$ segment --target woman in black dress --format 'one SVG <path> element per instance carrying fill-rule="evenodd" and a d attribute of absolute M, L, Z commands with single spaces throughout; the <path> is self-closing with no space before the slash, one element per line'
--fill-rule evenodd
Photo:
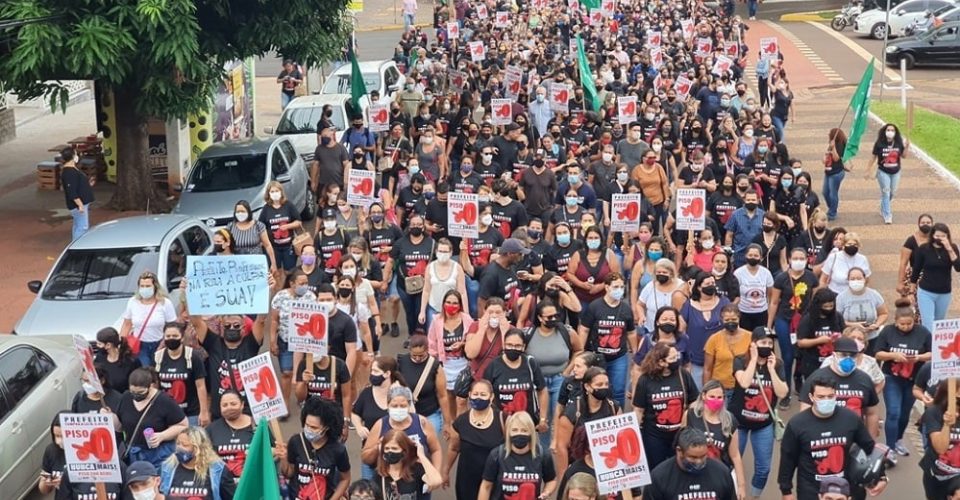
<path fill-rule="evenodd" d="M 483 379 L 475 381 L 472 385 L 469 397 L 470 410 L 458 417 L 453 424 L 453 431 L 449 437 L 448 448 L 442 470 L 443 486 L 449 487 L 451 469 L 456 461 L 457 469 L 455 490 L 457 498 L 469 498 L 478 492 L 482 481 L 481 475 L 475 472 L 481 471 L 491 451 L 504 442 L 502 416 L 493 403 L 493 389 L 491 383 Z"/>

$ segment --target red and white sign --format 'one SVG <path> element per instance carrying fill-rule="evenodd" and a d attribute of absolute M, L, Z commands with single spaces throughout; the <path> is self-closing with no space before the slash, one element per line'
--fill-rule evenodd
<path fill-rule="evenodd" d="M 460 30 L 459 23 L 455 21 L 446 23 L 446 27 L 449 40 L 455 40 L 459 39 L 460 35 Z"/>
<path fill-rule="evenodd" d="M 716 57 L 714 65 L 711 72 L 716 75 L 721 76 L 727 73 L 729 73 L 733 64 L 733 60 L 728 57 L 724 55 L 720 55 Z"/>
<path fill-rule="evenodd" d="M 112 414 L 85 413 L 83 414 L 60 414 L 60 420 L 63 448 L 66 461 L 66 469 L 71 483 L 122 483 L 121 471 L 115 436 L 115 430 L 112 419 Z"/>
<path fill-rule="evenodd" d="M 356 206 L 368 207 L 374 202 L 375 194 L 375 172 L 370 170 L 350 168 L 348 178 L 348 193 L 347 191 L 348 204 Z"/>
<path fill-rule="evenodd" d="M 508 66 L 505 71 L 505 74 L 503 82 L 505 90 L 505 95 L 512 100 L 516 100 L 518 97 L 521 89 L 522 77 L 522 71 L 517 66 Z"/>
<path fill-rule="evenodd" d="M 663 86 L 662 77 L 662 73 L 658 73 L 655 77 L 653 83 L 653 88 L 657 93 L 657 94 L 662 96 L 663 92 L 662 91 Z"/>
<path fill-rule="evenodd" d="M 647 33 L 647 45 L 653 47 L 660 47 L 662 44 L 662 33 L 658 31 L 651 31 Z"/>
<path fill-rule="evenodd" d="M 448 192 L 448 234 L 453 237 L 468 238 L 478 238 L 479 213 L 478 204 L 478 195 L 475 193 L 470 193 Z"/>
<path fill-rule="evenodd" d="M 371 104 L 368 110 L 370 129 L 373 132 L 378 132 L 387 131 L 389 128 L 389 104 Z"/>
<path fill-rule="evenodd" d="M 777 37 L 765 37 L 760 39 L 761 57 L 763 59 L 771 59 L 775 60 L 778 59 L 779 51 L 779 46 Z"/>
<path fill-rule="evenodd" d="M 241 362 L 238 366 L 251 413 L 256 422 L 262 418 L 271 419 L 285 416 L 289 413 L 268 351 L 257 356 Z"/>
<path fill-rule="evenodd" d="M 328 319 L 317 301 L 301 301 L 297 300 L 290 304 L 291 310 L 287 325 L 288 337 L 287 341 L 289 351 L 312 354 L 316 357 L 327 356 L 329 348 L 328 333 Z"/>
<path fill-rule="evenodd" d="M 553 82 L 550 87 L 549 99 L 552 111 L 557 112 L 568 112 L 569 108 L 569 102 L 572 92 L 572 86 L 568 84 L 564 84 Z"/>
<path fill-rule="evenodd" d="M 661 47 L 657 46 L 653 47 L 649 50 L 651 64 L 654 68 L 658 69 L 662 67 L 663 63 L 663 52 Z"/>
<path fill-rule="evenodd" d="M 495 21 L 494 25 L 498 28 L 510 28 L 509 12 L 505 11 L 497 11 L 495 15 Z"/>
<path fill-rule="evenodd" d="M 735 59 L 739 58 L 739 54 L 740 46 L 738 42 L 734 41 L 727 41 L 723 43 L 724 49 L 724 54 L 728 57 Z"/>
<path fill-rule="evenodd" d="M 694 21 L 691 19 L 682 19 L 681 22 L 681 28 L 684 40 L 690 40 L 694 33 Z"/>
<path fill-rule="evenodd" d="M 677 189 L 676 229 L 681 230 L 691 230 L 698 231 L 705 229 L 705 216 L 706 210 L 704 189 Z"/>
<path fill-rule="evenodd" d="M 448 74 L 449 82 L 451 86 L 461 90 L 465 89 L 467 76 L 466 73 L 458 70 L 448 70 Z"/>
<path fill-rule="evenodd" d="M 595 27 L 602 26 L 603 22 L 603 12 L 599 9 L 590 9 L 589 18 L 589 25 Z"/>
<path fill-rule="evenodd" d="M 702 56 L 706 56 L 711 54 L 713 49 L 713 41 L 709 38 L 698 38 L 697 41 L 695 51 L 696 54 Z"/>
<path fill-rule="evenodd" d="M 486 5 L 482 3 L 476 5 L 476 12 L 479 19 L 487 19 L 488 17 L 488 11 Z"/>
<path fill-rule="evenodd" d="M 567 4 L 569 9 L 571 13 L 575 13 L 579 11 L 579 0 L 568 0 Z"/>
<path fill-rule="evenodd" d="M 469 48 L 472 62 L 478 63 L 483 61 L 486 56 L 486 50 L 485 46 L 482 41 L 474 41 L 469 43 Z"/>
<path fill-rule="evenodd" d="M 960 377 L 960 318 L 934 321 L 932 336 L 931 380 L 943 380 Z"/>
<path fill-rule="evenodd" d="M 80 358 L 86 381 L 94 387 L 98 393 L 103 394 L 105 393 L 95 369 L 93 352 L 89 343 L 83 336 L 78 335 L 74 335 L 73 338 L 75 348 Z"/>
<path fill-rule="evenodd" d="M 501 99 L 492 99 L 491 103 L 492 121 L 493 125 L 506 125 L 512 122 L 512 99 Z"/>
<path fill-rule="evenodd" d="M 637 120 L 638 110 L 638 98 L 635 96 L 621 96 L 617 98 L 618 114 L 618 123 L 622 125 L 627 125 Z"/>
<path fill-rule="evenodd" d="M 680 75 L 677 79 L 675 83 L 674 87 L 681 101 L 685 101 L 688 97 L 691 91 L 693 83 L 690 79 L 685 76 Z"/>
<path fill-rule="evenodd" d="M 650 469 L 648 465 L 636 415 L 633 411 L 584 423 L 594 465 L 597 484 L 600 494 L 608 494 L 646 485 L 651 483 Z"/>
<path fill-rule="evenodd" d="M 615 12 L 615 8 L 616 2 L 613 0 L 602 0 L 600 8 L 602 15 L 606 18 L 613 18 Z"/>
<path fill-rule="evenodd" d="M 641 202 L 641 193 L 626 193 L 624 194 L 612 194 L 612 200 L 611 213 L 612 219 L 610 227 L 610 231 L 615 232 L 634 232 L 639 231 Z"/>

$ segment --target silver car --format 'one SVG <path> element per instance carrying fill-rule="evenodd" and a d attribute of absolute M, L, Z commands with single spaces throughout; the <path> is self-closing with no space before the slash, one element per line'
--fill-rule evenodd
<path fill-rule="evenodd" d="M 301 219 L 310 220 L 314 217 L 316 203 L 311 189 L 306 165 L 287 137 L 255 137 L 248 139 L 216 143 L 204 150 L 189 173 L 178 203 L 172 212 L 198 217 L 211 227 L 224 226 L 233 220 L 233 212 L 238 201 L 245 200 L 250 203 L 255 219 L 265 204 L 264 200 L 268 183 L 274 180 L 282 183 L 287 198 L 300 213 Z"/>
<path fill-rule="evenodd" d="M 111 325 L 119 329 L 121 316 L 129 300 L 137 290 L 139 276 L 146 271 L 155 272 L 160 283 L 169 291 L 178 294 L 180 282 L 185 273 L 187 255 L 208 255 L 212 249 L 212 235 L 209 228 L 198 219 L 182 215 L 138 216 L 110 221 L 96 226 L 66 248 L 57 261 L 45 282 L 31 280 L 27 287 L 38 295 L 14 329 L 17 335 L 67 335 L 80 334 L 93 342 L 97 330 Z"/>
<path fill-rule="evenodd" d="M 50 425 L 59 411 L 70 408 L 72 399 L 81 388 L 81 365 L 70 336 L 26 338 L 10 335 L 0 335 L 0 437 L 0 483 L 3 489 L 2 498 L 17 500 L 22 499 L 31 492 L 37 483 L 45 446 L 51 443 Z"/>

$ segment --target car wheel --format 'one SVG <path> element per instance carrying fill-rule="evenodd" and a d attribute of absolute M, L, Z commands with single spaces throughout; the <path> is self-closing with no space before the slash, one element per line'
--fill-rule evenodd
<path fill-rule="evenodd" d="M 899 60 L 904 63 L 907 70 L 912 69 L 915 65 L 915 58 L 913 54 L 909 53 L 904 53 L 900 55 Z"/>
<path fill-rule="evenodd" d="M 871 29 L 871 37 L 875 39 L 882 40 L 885 38 L 887 27 L 885 23 L 881 22 L 874 25 Z"/>
<path fill-rule="evenodd" d="M 309 221 L 315 218 L 317 206 L 314 193 L 308 184 L 306 190 L 305 201 L 305 205 L 300 215 L 302 221 Z"/>

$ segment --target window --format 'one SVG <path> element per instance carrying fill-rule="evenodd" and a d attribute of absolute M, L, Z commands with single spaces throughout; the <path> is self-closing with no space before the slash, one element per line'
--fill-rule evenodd
<path fill-rule="evenodd" d="M 103 249 L 93 250 L 68 250 L 54 270 L 41 295 L 44 300 L 88 300 L 111 299 L 133 296 L 138 287 L 138 277 L 145 271 L 156 272 L 159 265 L 159 249 L 155 246 L 134 248 Z"/>
<path fill-rule="evenodd" d="M 185 241 L 190 255 L 205 255 L 210 248 L 211 242 L 207 232 L 198 226 L 192 226 L 182 233 L 183 240 Z"/>
<path fill-rule="evenodd" d="M 386 83 L 388 87 L 389 92 L 389 87 L 395 85 L 398 81 L 400 76 L 399 72 L 396 67 L 392 66 L 387 68 L 386 75 Z"/>
<path fill-rule="evenodd" d="M 251 154 L 245 155 L 204 158 L 200 158 L 192 170 L 185 191 L 190 192 L 208 192 L 229 191 L 252 188 L 263 185 L 266 175 L 266 154 Z"/>
<path fill-rule="evenodd" d="M 324 94 L 351 94 L 351 73 L 347 72 L 330 76 L 325 84 L 321 93 Z M 378 90 L 381 86 L 381 78 L 378 70 L 376 73 L 363 73 L 362 78 L 367 91 Z"/>
<path fill-rule="evenodd" d="M 47 355 L 28 346 L 18 346 L 0 356 L 0 378 L 4 382 L 9 403 L 15 405 L 24 400 L 28 394 L 42 382 L 46 376 L 55 369 L 55 364 Z"/>
<path fill-rule="evenodd" d="M 166 271 L 167 277 L 166 287 L 167 291 L 175 290 L 179 287 L 180 279 L 185 273 L 186 265 L 186 254 L 184 250 L 184 245 L 179 237 L 170 244 L 167 256 L 167 267 Z"/>
<path fill-rule="evenodd" d="M 956 42 L 958 38 L 957 33 L 956 27 L 952 27 L 939 31 L 935 36 L 936 41 L 941 42 L 945 42 L 949 43 Z"/>
<path fill-rule="evenodd" d="M 283 153 L 287 161 L 288 165 L 293 166 L 296 162 L 297 158 L 297 154 L 295 150 L 289 141 L 284 140 L 279 143 L 279 147 Z"/>
<path fill-rule="evenodd" d="M 271 168 L 272 176 L 275 180 L 279 176 L 288 173 L 288 168 L 286 160 L 284 159 L 282 151 L 278 148 L 274 148 L 271 153 Z"/>
<path fill-rule="evenodd" d="M 277 135 L 317 133 L 317 126 L 322 117 L 322 106 L 312 106 L 299 108 L 288 107 L 281 117 L 276 130 Z M 337 130 L 345 130 L 346 126 L 344 119 L 342 108 L 339 104 L 332 104 L 332 115 L 330 119 Z"/>

